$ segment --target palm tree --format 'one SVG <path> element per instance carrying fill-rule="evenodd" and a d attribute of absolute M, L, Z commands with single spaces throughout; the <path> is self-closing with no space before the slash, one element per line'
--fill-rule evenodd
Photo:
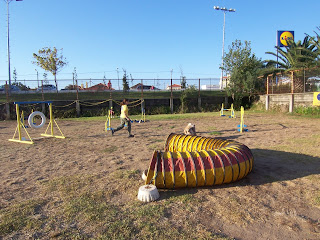
<path fill-rule="evenodd" d="M 268 54 L 275 56 L 279 60 L 265 60 L 266 66 L 265 72 L 274 73 L 304 68 L 308 68 L 316 65 L 318 57 L 320 53 L 319 48 L 314 44 L 312 39 L 310 36 L 306 36 L 302 43 L 299 39 L 299 41 L 295 42 L 291 40 L 288 41 L 288 46 L 283 48 L 276 46 L 274 47 L 278 50 L 278 54 L 271 52 L 265 52 Z"/>
<path fill-rule="evenodd" d="M 319 50 L 320 50 L 320 35 L 315 31 L 313 32 L 317 35 L 315 37 L 309 36 L 311 35 L 305 34 L 309 37 L 310 37 L 311 44 Z M 319 56 L 318 54 L 316 61 L 317 60 L 318 65 L 320 60 L 319 57 Z M 320 31 L 320 27 L 317 27 L 318 31 Z"/>

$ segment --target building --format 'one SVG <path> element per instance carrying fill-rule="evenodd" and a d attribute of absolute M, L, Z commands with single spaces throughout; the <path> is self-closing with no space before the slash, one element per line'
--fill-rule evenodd
<path fill-rule="evenodd" d="M 131 87 L 130 86 L 130 90 L 139 90 L 139 92 L 142 88 L 143 86 L 143 90 L 161 90 L 153 86 L 145 85 L 144 85 L 140 83 L 139 83 L 135 85 Z"/>
<path fill-rule="evenodd" d="M 201 90 L 220 90 L 220 89 L 219 85 L 201 85 Z"/>
<path fill-rule="evenodd" d="M 230 75 L 226 76 L 223 76 L 222 81 L 222 87 L 220 88 L 224 89 L 228 86 L 229 82 Z"/>
<path fill-rule="evenodd" d="M 172 85 L 172 90 L 181 90 L 182 89 L 181 85 L 175 84 Z M 168 85 L 170 86 L 167 86 L 166 90 L 167 88 L 167 90 L 171 90 L 171 85 Z"/>
<path fill-rule="evenodd" d="M 84 88 L 84 90 L 93 91 L 107 91 L 114 90 L 116 89 L 112 88 L 112 86 L 110 82 L 110 80 L 108 84 L 109 85 L 106 85 L 102 83 L 100 83 L 96 85 L 90 87 Z"/>

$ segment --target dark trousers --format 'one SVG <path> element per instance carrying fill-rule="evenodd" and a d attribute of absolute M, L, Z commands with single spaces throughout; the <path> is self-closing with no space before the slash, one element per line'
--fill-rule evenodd
<path fill-rule="evenodd" d="M 131 132 L 131 121 L 128 120 L 124 118 L 120 118 L 121 122 L 119 126 L 115 129 L 114 128 L 114 132 L 115 132 L 122 129 L 122 127 L 123 129 L 126 124 L 127 126 L 128 133 L 130 136 Z"/>

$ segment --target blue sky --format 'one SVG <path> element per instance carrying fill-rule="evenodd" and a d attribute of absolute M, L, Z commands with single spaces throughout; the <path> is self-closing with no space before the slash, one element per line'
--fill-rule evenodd
<path fill-rule="evenodd" d="M 277 30 L 295 30 L 295 40 L 303 40 L 305 33 L 313 35 L 319 23 L 319 16 L 320 0 L 311 0 L 304 2 L 296 0 L 286 1 L 270 0 L 266 1 L 250 0 L 139 0 L 97 0 L 93 1 L 57 0 L 24 0 L 10 2 L 10 36 L 11 70 L 16 69 L 19 81 L 36 79 L 36 69 L 43 75 L 44 71 L 32 63 L 33 59 L 32 55 L 44 47 L 50 47 L 63 48 L 63 54 L 69 64 L 58 73 L 58 79 L 71 79 L 74 67 L 77 67 L 78 79 L 89 78 L 103 78 L 104 73 L 107 79 L 117 79 L 117 67 L 121 78 L 124 69 L 135 78 L 152 79 L 156 78 L 165 79 L 172 77 L 179 79 L 182 70 L 186 78 L 219 78 L 221 74 L 219 67 L 221 60 L 223 24 L 223 11 L 213 10 L 214 6 L 232 8 L 236 9 L 236 13 L 226 13 L 226 20 L 225 51 L 228 51 L 228 46 L 237 39 L 243 41 L 251 41 L 252 52 L 262 59 L 267 59 L 271 57 L 265 54 L 266 51 L 275 51 Z M 7 9 L 5 1 L 0 1 L 0 86 L 8 77 L 7 46 Z"/>

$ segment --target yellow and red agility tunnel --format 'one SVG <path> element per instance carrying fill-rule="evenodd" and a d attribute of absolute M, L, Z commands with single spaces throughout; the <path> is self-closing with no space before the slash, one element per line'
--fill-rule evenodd
<path fill-rule="evenodd" d="M 172 133 L 167 138 L 165 146 L 165 151 L 154 151 L 148 171 L 147 175 L 146 184 L 153 184 L 160 188 L 174 188 L 187 187 L 210 186 L 226 183 L 234 182 L 245 177 L 248 173 L 252 171 L 253 165 L 253 155 L 248 147 L 238 142 L 231 140 L 226 140 L 211 138 L 196 136 L 181 135 Z"/>

